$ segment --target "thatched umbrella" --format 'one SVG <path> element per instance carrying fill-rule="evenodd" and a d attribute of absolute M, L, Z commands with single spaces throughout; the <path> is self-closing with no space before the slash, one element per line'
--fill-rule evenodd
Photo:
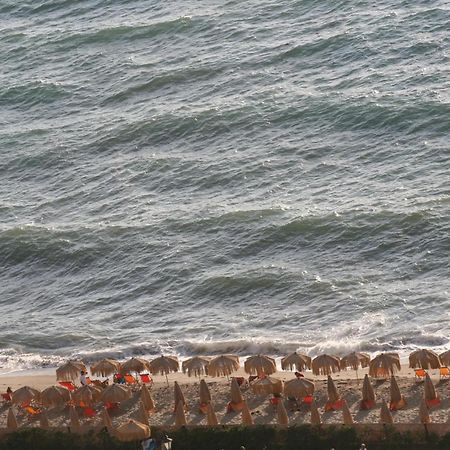
<path fill-rule="evenodd" d="M 360 408 L 363 409 L 369 409 L 375 406 L 375 394 L 371 383 L 369 378 L 367 374 L 366 374 L 364 378 L 362 390 L 362 399 Z"/>
<path fill-rule="evenodd" d="M 183 373 L 187 373 L 189 377 L 193 375 L 199 377 L 202 375 L 207 375 L 208 371 L 207 370 L 210 360 L 210 358 L 198 356 L 185 360 L 182 364 L 182 369 Z"/>
<path fill-rule="evenodd" d="M 14 430 L 15 430 L 18 428 L 18 424 L 17 419 L 12 408 L 9 408 L 8 412 L 7 421 L 7 429 L 11 431 Z"/>
<path fill-rule="evenodd" d="M 313 401 L 310 406 L 310 415 L 311 413 L 310 421 L 312 425 L 316 425 L 317 426 L 321 425 L 322 421 L 321 420 L 320 414 L 318 410 L 317 406 L 314 400 Z"/>
<path fill-rule="evenodd" d="M 208 403 L 207 408 L 207 425 L 210 426 L 215 426 L 219 425 L 219 423 L 216 415 L 214 411 L 213 405 L 210 403 Z"/>
<path fill-rule="evenodd" d="M 129 388 L 125 386 L 117 384 L 113 384 L 104 389 L 101 393 L 101 400 L 106 403 L 118 403 L 126 400 L 131 397 L 131 392 Z"/>
<path fill-rule="evenodd" d="M 81 403 L 81 402 L 85 404 L 90 406 L 94 403 L 100 400 L 102 391 L 99 387 L 92 385 L 85 385 L 72 392 L 72 399 L 76 402 Z"/>
<path fill-rule="evenodd" d="M 343 403 L 342 409 L 343 417 L 343 421 L 344 425 L 346 425 L 350 426 L 354 424 L 354 421 L 348 405 L 346 400 L 344 398 Z"/>
<path fill-rule="evenodd" d="M 142 423 L 148 425 L 149 423 L 149 418 L 148 413 L 142 401 L 139 401 L 139 404 L 137 414 L 137 420 Z"/>
<path fill-rule="evenodd" d="M 32 388 L 28 386 L 24 386 L 12 392 L 12 404 L 29 404 L 33 400 L 39 400 L 41 393 L 39 390 Z"/>
<path fill-rule="evenodd" d="M 113 433 L 113 426 L 111 418 L 108 412 L 107 408 L 103 408 L 101 414 L 101 416 L 103 427 L 105 427 L 110 435 L 111 434 Z"/>
<path fill-rule="evenodd" d="M 42 411 L 39 415 L 40 428 L 45 429 L 49 429 L 50 427 L 49 421 L 47 415 L 45 411 Z"/>
<path fill-rule="evenodd" d="M 277 405 L 277 421 L 278 425 L 283 426 L 288 426 L 289 422 L 289 420 L 287 412 L 285 407 L 283 401 L 279 401 Z"/>
<path fill-rule="evenodd" d="M 187 421 L 186 419 L 184 405 L 182 401 L 180 400 L 176 406 L 175 411 L 175 426 L 178 427 L 185 426 L 187 425 Z"/>
<path fill-rule="evenodd" d="M 161 355 L 161 356 L 151 361 L 149 365 L 151 373 L 165 375 L 168 386 L 169 384 L 168 377 L 166 376 L 170 373 L 179 371 L 179 364 L 178 359 L 174 356 L 167 356 Z"/>
<path fill-rule="evenodd" d="M 385 400 L 383 399 L 380 412 L 380 423 L 385 424 L 393 424 L 393 418 Z"/>
<path fill-rule="evenodd" d="M 340 362 L 339 358 L 331 355 L 324 354 L 319 356 L 318 356 L 312 360 L 312 370 L 315 375 L 329 375 L 336 372 L 340 371 Z"/>
<path fill-rule="evenodd" d="M 153 400 L 150 392 L 145 384 L 143 384 L 141 390 L 141 394 L 140 398 L 144 405 L 145 409 L 149 412 L 153 412 L 155 409 L 154 401 Z"/>
<path fill-rule="evenodd" d="M 400 370 L 401 368 L 399 355 L 395 353 L 382 353 L 373 359 L 369 362 L 369 375 L 374 378 L 385 379 L 389 377 L 393 374 L 395 370 Z"/>
<path fill-rule="evenodd" d="M 328 398 L 327 402 L 332 403 L 334 403 L 340 400 L 340 396 L 338 392 L 334 382 L 331 376 L 329 375 L 328 374 L 327 381 L 327 390 Z"/>
<path fill-rule="evenodd" d="M 68 389 L 61 386 L 50 386 L 42 391 L 41 396 L 41 403 L 47 407 L 61 405 L 69 401 L 70 399 L 70 392 Z"/>
<path fill-rule="evenodd" d="M 281 359 L 281 364 L 282 370 L 287 370 L 291 371 L 293 370 L 302 371 L 306 369 L 311 369 L 311 357 L 295 352 L 286 356 Z"/>
<path fill-rule="evenodd" d="M 286 396 L 289 397 L 302 398 L 314 394 L 315 384 L 311 381 L 307 379 L 303 378 L 296 378 L 286 382 L 284 386 L 284 391 Z"/>
<path fill-rule="evenodd" d="M 211 399 L 211 395 L 207 384 L 203 378 L 201 381 L 200 379 L 200 386 L 199 390 L 200 402 L 202 404 L 206 404 L 210 403 Z"/>
<path fill-rule="evenodd" d="M 341 358 L 340 364 L 341 362 L 341 369 L 345 369 L 350 368 L 356 371 L 356 377 L 358 381 L 358 367 L 364 368 L 369 366 L 370 361 L 370 357 L 368 354 L 359 352 L 353 352 Z"/>
<path fill-rule="evenodd" d="M 114 434 L 121 441 L 137 441 L 149 438 L 150 436 L 150 427 L 137 421 L 130 419 L 129 421 L 123 424 L 116 429 Z"/>
<path fill-rule="evenodd" d="M 183 406 L 183 408 L 186 408 L 187 404 L 186 403 L 185 397 L 177 381 L 175 381 L 174 384 L 174 401 L 175 409 L 177 408 L 180 402 Z"/>
<path fill-rule="evenodd" d="M 208 373 L 211 377 L 228 376 L 239 369 L 239 360 L 238 356 L 234 355 L 222 355 L 211 359 L 208 368 Z"/>
<path fill-rule="evenodd" d="M 282 380 L 274 378 L 268 376 L 263 378 L 259 378 L 255 380 L 251 383 L 251 387 L 254 393 L 257 395 L 282 394 L 283 390 L 283 384 Z"/>
<path fill-rule="evenodd" d="M 123 374 L 132 372 L 139 373 L 144 371 L 149 370 L 149 363 L 146 359 L 133 357 L 131 358 L 125 362 L 120 364 L 120 369 Z"/>
<path fill-rule="evenodd" d="M 409 355 L 409 368 L 437 369 L 441 367 L 441 361 L 438 354 L 432 350 L 426 349 L 420 349 L 422 350 L 417 350 L 413 352 Z"/>
<path fill-rule="evenodd" d="M 246 401 L 244 401 L 242 410 L 241 414 L 242 420 L 242 424 L 245 426 L 249 426 L 254 425 L 253 419 L 251 415 L 251 413 L 249 409 Z"/>
<path fill-rule="evenodd" d="M 450 350 L 444 352 L 439 355 L 441 361 L 443 365 L 448 366 L 450 366 Z"/>
<path fill-rule="evenodd" d="M 76 433 L 80 432 L 80 427 L 81 429 L 79 418 L 76 410 L 74 406 L 70 406 L 69 410 L 70 430 L 71 432 L 75 432 Z"/>
<path fill-rule="evenodd" d="M 427 373 L 425 378 L 424 389 L 424 397 L 426 402 L 428 406 L 431 406 L 439 403 L 439 401 L 440 401 L 433 383 L 428 373 Z"/>
<path fill-rule="evenodd" d="M 71 380 L 74 381 L 80 377 L 81 371 L 86 371 L 86 367 L 84 363 L 80 361 L 69 361 L 56 369 L 57 380 L 63 381 L 67 381 Z"/>
<path fill-rule="evenodd" d="M 406 402 L 401 394 L 397 381 L 394 375 L 391 375 L 390 392 L 390 410 L 397 410 L 402 409 L 406 406 Z"/>
<path fill-rule="evenodd" d="M 236 379 L 234 377 L 231 382 L 231 402 L 235 404 L 241 404 L 243 401 L 242 393 Z"/>
<path fill-rule="evenodd" d="M 90 368 L 92 375 L 97 376 L 106 377 L 116 373 L 120 373 L 121 369 L 120 363 L 113 359 L 103 359 L 92 365 Z"/>
<path fill-rule="evenodd" d="M 430 423 L 431 421 L 428 408 L 424 399 L 422 399 L 420 404 L 419 411 L 419 415 L 421 423 L 426 424 Z"/>
<path fill-rule="evenodd" d="M 259 376 L 263 374 L 269 375 L 275 373 L 277 369 L 276 368 L 276 364 L 274 359 L 268 356 L 262 355 L 256 355 L 254 356 L 249 356 L 244 363 L 244 369 L 246 373 L 251 374 L 255 374 Z"/>

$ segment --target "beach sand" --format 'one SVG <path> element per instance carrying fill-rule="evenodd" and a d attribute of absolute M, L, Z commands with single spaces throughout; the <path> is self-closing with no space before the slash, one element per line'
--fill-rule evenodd
<path fill-rule="evenodd" d="M 169 427 L 174 426 L 174 380 L 179 383 L 187 401 L 189 410 L 186 414 L 188 425 L 206 425 L 206 416 L 199 412 L 199 378 L 191 377 L 181 373 L 169 374 L 169 387 L 164 376 L 153 376 L 154 384 L 151 391 L 157 410 L 150 415 L 150 425 Z M 372 380 L 376 396 L 377 403 L 374 409 L 363 411 L 359 409 L 363 377 L 367 370 L 358 371 L 359 381 L 355 376 L 355 372 L 350 370 L 332 374 L 341 397 L 346 399 L 352 413 L 355 423 L 371 424 L 380 423 L 380 409 L 383 398 L 389 403 L 390 393 L 390 382 Z M 405 424 L 420 424 L 419 413 L 419 405 L 423 395 L 424 383 L 414 380 L 414 370 L 403 367 L 396 377 L 402 394 L 407 402 L 407 408 L 393 413 L 394 423 Z M 212 398 L 212 403 L 220 424 L 225 425 L 236 425 L 241 423 L 241 415 L 237 413 L 226 413 L 227 405 L 230 400 L 230 382 L 225 378 L 204 377 L 209 387 Z M 269 403 L 269 396 L 256 396 L 251 388 L 241 390 L 247 402 L 255 424 L 277 424 L 276 409 Z M 49 374 L 5 375 L 0 377 L 0 391 L 5 393 L 7 385 L 14 389 L 27 385 L 41 390 L 56 383 L 54 372 Z M 441 400 L 440 404 L 429 411 L 432 423 L 450 424 L 450 381 L 444 380 L 440 381 L 438 371 L 429 371 Z M 315 376 L 307 370 L 305 377 L 315 382 L 315 399 L 324 424 L 342 424 L 342 411 L 324 412 L 324 406 L 327 399 L 327 384 L 325 376 Z M 118 426 L 129 418 L 136 418 L 140 397 L 137 389 L 130 399 L 120 405 L 120 410 L 112 415 L 113 425 Z M 287 400 L 285 404 L 288 413 L 290 425 L 310 423 L 309 405 L 301 405 L 299 409 L 291 409 Z M 57 407 L 47 412 L 51 427 L 66 427 L 69 422 L 68 407 Z M 20 426 L 38 426 L 38 422 L 29 420 L 26 413 L 19 411 L 17 415 Z M 8 406 L 3 403 L 0 409 L 0 428 L 6 427 Z M 87 426 L 100 425 L 100 415 L 93 418 L 81 418 Z M 295 377 L 292 372 L 276 372 L 273 377 L 288 380 Z M 249 377 L 241 369 L 232 376 Z M 103 405 L 99 404 L 95 407 L 99 411 Z"/>

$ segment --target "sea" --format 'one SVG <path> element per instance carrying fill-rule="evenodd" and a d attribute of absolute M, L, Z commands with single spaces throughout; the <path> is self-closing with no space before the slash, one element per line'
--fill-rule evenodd
<path fill-rule="evenodd" d="M 397 351 L 403 357 L 416 348 L 450 349 L 450 5 L 448 1 L 338 0 L 32 0 L 0 0 L 0 373 L 51 368 L 73 358 L 90 362 L 106 357 L 121 359 L 170 355 L 264 354 L 279 357 L 296 350 L 307 354 Z"/>

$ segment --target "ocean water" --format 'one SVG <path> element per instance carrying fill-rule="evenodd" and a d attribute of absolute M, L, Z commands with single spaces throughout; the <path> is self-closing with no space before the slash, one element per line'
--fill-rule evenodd
<path fill-rule="evenodd" d="M 72 356 L 90 361 L 106 356 L 125 358 L 134 355 L 178 354 L 261 353 L 280 356 L 296 349 L 312 355 L 325 351 L 340 355 L 355 348 L 372 353 L 389 349 L 404 354 L 418 347 L 450 349 L 450 28 L 450 5 L 443 1 L 405 1 L 251 0 L 247 1 L 41 0 L 30 2 L 0 0 L 0 312 L 0 372 L 52 366 Z"/>

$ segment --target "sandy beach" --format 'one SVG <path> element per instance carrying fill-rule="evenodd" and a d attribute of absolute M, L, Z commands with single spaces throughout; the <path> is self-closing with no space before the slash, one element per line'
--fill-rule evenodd
<path fill-rule="evenodd" d="M 150 425 L 168 427 L 172 427 L 175 421 L 174 410 L 174 380 L 179 383 L 187 401 L 189 410 L 186 415 L 188 425 L 206 425 L 206 415 L 199 413 L 199 378 L 191 377 L 181 373 L 174 373 L 168 375 L 169 387 L 164 376 L 153 376 L 154 382 L 151 392 L 157 410 L 149 416 Z M 377 403 L 373 409 L 361 411 L 360 406 L 362 383 L 362 378 L 368 369 L 358 371 L 359 380 L 356 379 L 355 372 L 350 370 L 332 374 L 340 396 L 347 401 L 355 423 L 368 424 L 380 423 L 380 407 L 383 399 L 389 402 L 390 394 L 390 382 L 372 380 Z M 396 375 L 401 392 L 407 403 L 406 408 L 392 413 L 395 424 L 420 424 L 419 413 L 419 405 L 423 396 L 424 382 L 415 381 L 413 370 L 402 366 L 402 370 Z M 230 400 L 230 382 L 225 378 L 204 377 L 210 391 L 214 408 L 220 424 L 225 425 L 236 425 L 241 423 L 241 413 L 226 413 L 227 405 Z M 258 396 L 249 388 L 243 388 L 242 393 L 247 402 L 255 424 L 277 424 L 276 410 L 270 403 L 269 396 Z M 429 411 L 432 423 L 447 424 L 450 428 L 450 381 L 446 380 L 439 381 L 439 371 L 429 370 L 430 374 L 442 403 Z M 4 392 L 9 385 L 13 390 L 26 385 L 42 390 L 49 386 L 57 384 L 55 375 L 50 374 L 6 375 L 0 377 L 0 391 Z M 327 384 L 325 376 L 315 376 L 307 370 L 305 377 L 314 381 L 315 385 L 314 397 L 324 424 L 343 424 L 342 411 L 324 412 L 324 406 L 327 400 Z M 114 426 L 118 426 L 129 418 L 137 418 L 140 395 L 137 388 L 130 399 L 122 403 L 119 410 L 111 415 Z M 292 408 L 289 402 L 285 400 L 290 425 L 310 423 L 309 405 L 302 405 L 298 408 Z M 68 408 L 64 406 L 50 409 L 47 414 L 52 427 L 66 427 L 69 422 Z M 26 413 L 16 408 L 19 427 L 38 426 L 38 421 L 29 420 Z M 5 428 L 9 406 L 3 403 L 0 409 L 0 427 Z M 92 418 L 80 418 L 86 427 L 100 425 L 100 414 Z M 295 377 L 294 372 L 283 372 L 279 371 L 272 376 L 286 381 Z M 248 377 L 241 368 L 234 376 Z M 103 408 L 100 402 L 94 406 L 98 412 Z"/>

